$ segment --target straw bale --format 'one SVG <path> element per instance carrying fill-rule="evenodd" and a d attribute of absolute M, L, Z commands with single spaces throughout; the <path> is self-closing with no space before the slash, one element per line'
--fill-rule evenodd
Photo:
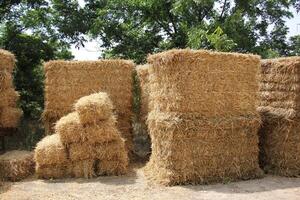
<path fill-rule="evenodd" d="M 99 121 L 98 123 L 91 126 L 85 126 L 84 128 L 85 136 L 88 142 L 92 144 L 99 143 L 105 143 L 117 140 L 121 137 L 121 135 L 116 126 L 116 124 L 117 122 L 115 117 L 113 116 L 107 120 L 103 121 Z"/>
<path fill-rule="evenodd" d="M 59 135 L 58 134 L 54 134 L 52 135 L 44 137 L 37 145 L 36 145 L 34 158 L 35 158 L 36 163 L 40 166 L 59 165 L 63 165 L 68 162 L 67 157 L 67 150 L 63 144 L 62 143 Z"/>
<path fill-rule="evenodd" d="M 46 77 L 45 82 L 45 112 L 43 115 L 44 122 L 50 124 L 49 122 L 54 121 L 71 112 L 75 101 L 84 96 L 86 96 L 99 91 L 106 92 L 110 97 L 113 103 L 118 120 L 118 127 L 123 137 L 127 140 L 128 148 L 131 148 L 132 144 L 131 124 L 132 112 L 132 74 L 134 69 L 134 65 L 132 61 L 120 60 L 100 60 L 98 61 L 85 61 L 81 62 L 77 61 L 52 61 L 45 63 L 45 73 Z M 52 131 L 46 130 L 47 134 Z M 53 125 L 49 125 L 50 129 Z"/>
<path fill-rule="evenodd" d="M 124 141 L 123 140 L 119 138 L 120 139 L 110 142 L 94 144 L 91 144 L 87 142 L 83 143 L 78 143 L 70 144 L 69 149 L 69 158 L 73 161 L 89 160 L 93 159 L 97 159 L 101 160 L 105 159 L 108 160 L 117 159 L 126 160 L 127 158 L 127 153 L 124 145 Z"/>
<path fill-rule="evenodd" d="M 10 72 L 12 72 L 13 69 L 15 64 L 15 56 L 11 53 L 8 51 L 0 49 L 0 70 L 6 70 Z"/>
<path fill-rule="evenodd" d="M 166 185 L 184 184 L 191 183 L 206 183 L 242 179 L 246 179 L 259 177 L 262 173 L 258 164 L 258 137 L 257 132 L 260 125 L 260 119 L 258 115 L 250 115 L 220 118 L 220 117 L 207 118 L 200 114 L 190 113 L 186 114 L 170 113 L 164 113 L 153 111 L 148 115 L 148 125 L 152 142 L 152 152 L 150 160 L 145 169 L 146 176 L 150 179 Z"/>
<path fill-rule="evenodd" d="M 148 62 L 152 65 L 149 69 L 149 85 L 151 93 L 149 94 L 150 106 L 163 112 L 196 112 L 208 117 L 211 116 L 235 116 L 256 113 L 257 93 L 258 89 L 257 76 L 260 65 L 260 57 L 248 54 L 228 53 L 224 53 L 200 50 L 193 50 L 185 49 L 183 50 L 171 50 L 161 53 L 148 56 Z"/>
<path fill-rule="evenodd" d="M 61 140 L 63 144 L 67 144 L 81 142 L 86 140 L 86 136 L 83 125 L 81 124 L 78 113 L 77 112 L 73 112 L 63 117 L 59 120 L 57 122 L 55 126 L 55 133 L 59 134 Z"/>
<path fill-rule="evenodd" d="M 75 104 L 75 108 L 76 112 L 78 112 L 81 123 L 86 124 L 94 124 L 101 120 L 105 120 L 109 118 L 112 115 L 113 105 L 107 93 L 103 92 L 98 92 L 100 93 L 96 93 L 80 98 Z"/>
<path fill-rule="evenodd" d="M 36 167 L 36 174 L 38 178 L 49 179 L 55 179 L 73 177 L 72 170 L 71 164 L 60 165 L 62 164 L 55 165 L 41 166 L 37 164 Z"/>
<path fill-rule="evenodd" d="M 4 108 L 0 108 L 0 127 L 9 128 L 14 128 L 18 127 L 19 121 L 23 114 L 22 110 L 21 110 L 17 108 L 10 107 L 6 107 Z"/>
<path fill-rule="evenodd" d="M 128 171 L 128 162 L 117 161 L 111 160 L 110 161 L 102 160 L 97 163 L 97 175 L 103 176 L 104 175 L 109 175 L 107 176 L 115 175 L 115 176 L 119 175 L 123 175 L 127 173 Z"/>
<path fill-rule="evenodd" d="M 8 152 L 0 156 L 0 178 L 3 179 L 11 181 L 18 181 L 23 179 L 34 173 L 34 166 L 35 164 L 33 160 L 33 153 L 28 151 L 19 151 L 16 150 Z"/>
<path fill-rule="evenodd" d="M 262 60 L 260 79 L 260 98 L 261 100 L 258 109 L 259 112 L 269 112 L 285 118 L 299 118 L 300 103 L 299 88 L 300 61 L 300 57 L 286 57 L 288 58 L 272 59 Z"/>
<path fill-rule="evenodd" d="M 294 176 L 298 177 L 300 174 L 300 134 L 299 136 L 300 128 L 300 122 L 299 118 L 290 119 L 279 116 L 271 112 L 266 112 L 262 114 L 264 123 L 259 133 L 260 137 L 260 162 L 261 166 L 266 172 L 286 176 Z"/>
<path fill-rule="evenodd" d="M 96 161 L 92 159 L 90 160 L 85 160 L 77 161 L 73 163 L 72 164 L 72 175 L 77 178 L 91 178 L 96 176 L 95 169 L 95 165 Z"/>
<path fill-rule="evenodd" d="M 149 71 L 150 65 L 148 64 L 144 65 L 140 65 L 136 67 L 137 73 L 139 79 L 141 92 L 140 97 L 141 95 L 141 101 L 140 114 L 140 118 L 143 124 L 145 124 L 147 118 L 148 112 L 148 99 L 149 97 L 148 84 Z"/>
<path fill-rule="evenodd" d="M 7 88 L 9 89 L 6 89 L 0 92 L 0 97 L 1 101 L 0 102 L 0 107 L 15 107 L 17 106 L 17 102 L 19 99 L 19 93 L 17 92 L 12 88 Z"/>
<path fill-rule="evenodd" d="M 12 77 L 11 72 L 10 74 L 7 70 L 3 70 L 1 71 L 0 69 L 0 90 L 1 92 L 5 89 L 14 87 L 13 86 Z"/>

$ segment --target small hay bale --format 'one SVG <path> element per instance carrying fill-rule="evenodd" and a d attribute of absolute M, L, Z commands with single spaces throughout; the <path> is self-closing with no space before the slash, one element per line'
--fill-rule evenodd
<path fill-rule="evenodd" d="M 17 102 L 19 99 L 19 93 L 14 90 L 13 88 L 8 88 L 10 89 L 6 89 L 0 92 L 0 99 L 1 99 L 0 103 L 0 107 L 15 107 L 17 106 Z"/>
<path fill-rule="evenodd" d="M 86 135 L 83 126 L 80 121 L 79 116 L 77 112 L 73 112 L 63 117 L 59 120 L 57 122 L 55 126 L 55 133 L 60 135 L 60 138 L 63 144 L 66 144 L 82 142 L 86 140 Z"/>
<path fill-rule="evenodd" d="M 96 161 L 92 159 L 90 160 L 85 160 L 77 161 L 72 163 L 72 175 L 77 178 L 92 178 L 96 176 L 95 169 L 95 167 Z"/>
<path fill-rule="evenodd" d="M 18 127 L 20 120 L 23 114 L 22 110 L 21 110 L 17 108 L 10 107 L 0 108 L 0 127 L 9 128 L 14 128 Z"/>
<path fill-rule="evenodd" d="M 97 172 L 96 170 L 97 175 L 103 176 L 104 175 L 110 176 L 115 175 L 115 176 L 122 175 L 126 174 L 128 171 L 128 162 L 116 161 L 111 160 L 109 161 L 103 160 L 98 162 L 96 168 L 97 166 Z"/>
<path fill-rule="evenodd" d="M 97 143 L 105 143 L 117 140 L 122 136 L 116 127 L 116 124 L 117 122 L 115 117 L 113 116 L 107 120 L 103 121 L 99 121 L 98 123 L 91 126 L 85 126 L 84 128 L 85 136 L 88 142 L 92 144 Z"/>
<path fill-rule="evenodd" d="M 260 124 L 260 119 L 258 115 L 254 116 L 246 116 L 219 118 L 206 118 L 199 114 L 192 113 L 188 114 L 164 113 L 156 112 L 152 111 L 148 117 L 148 125 L 152 143 L 152 152 L 150 160 L 145 169 L 145 174 L 149 179 L 165 185 L 170 185 L 194 183 L 198 183 L 205 184 L 213 182 L 219 182 L 231 180 L 247 179 L 260 177 L 262 174 L 258 164 L 258 157 L 259 153 L 257 132 Z"/>
<path fill-rule="evenodd" d="M 14 181 L 18 181 L 23 179 L 29 176 L 34 173 L 34 166 L 35 164 L 33 158 L 33 153 L 28 151 L 18 151 L 14 150 L 16 151 L 11 151 L 4 154 L 0 156 L 0 178 L 5 180 Z"/>
<path fill-rule="evenodd" d="M 69 156 L 72 161 L 88 160 L 95 159 L 103 160 L 104 159 L 108 159 L 112 160 L 113 159 L 117 159 L 126 160 L 127 156 L 127 153 L 125 148 L 124 141 L 121 139 L 110 142 L 94 144 L 91 144 L 87 142 L 83 143 L 78 143 L 70 144 L 69 147 Z"/>
<path fill-rule="evenodd" d="M 257 93 L 258 89 L 257 76 L 260 65 L 260 60 L 259 56 L 247 54 L 231 53 L 223 53 L 210 51 L 182 49 L 184 50 L 172 50 L 149 56 L 148 61 L 151 66 L 149 69 L 149 91 L 150 89 L 149 99 L 150 107 L 165 112 L 181 112 L 185 113 L 189 112 L 200 113 L 204 116 L 211 117 L 224 117 L 256 114 Z"/>
<path fill-rule="evenodd" d="M 299 134 L 300 126 L 299 127 L 300 111 L 299 91 L 300 85 L 299 83 L 300 79 L 300 57 L 288 57 L 286 58 L 272 59 L 262 60 L 260 79 L 260 96 L 261 100 L 258 109 L 263 119 L 263 124 L 261 130 L 259 131 L 260 139 L 260 162 L 261 166 L 266 172 L 286 176 L 300 176 L 300 138 Z"/>
<path fill-rule="evenodd" d="M 11 73 L 13 71 L 15 64 L 15 56 L 11 53 L 8 51 L 0 49 L 0 70 L 6 70 Z"/>
<path fill-rule="evenodd" d="M 82 124 L 95 124 L 99 121 L 108 119 L 112 114 L 113 106 L 113 105 L 107 93 L 103 92 L 98 92 L 100 93 L 96 93 L 80 98 L 75 104 L 75 108 L 76 112 L 78 112 L 80 120 Z"/>
<path fill-rule="evenodd" d="M 58 134 L 54 134 L 54 135 L 47 136 L 44 138 L 36 145 L 34 158 L 39 167 L 47 166 L 56 165 L 64 166 L 68 162 L 67 157 L 67 151 L 65 147 L 62 143 Z"/>
<path fill-rule="evenodd" d="M 132 131 L 131 120 L 133 115 L 132 108 L 133 97 L 132 94 L 132 86 L 133 80 L 132 75 L 134 68 L 134 64 L 132 61 L 120 60 L 99 60 L 97 61 L 52 61 L 45 63 L 45 110 L 43 116 L 43 120 L 47 126 L 46 133 L 52 133 L 53 122 L 55 122 L 65 115 L 72 111 L 74 102 L 83 97 L 99 91 L 107 92 L 115 106 L 115 111 L 118 119 L 118 129 L 126 140 L 128 150 L 132 152 Z"/>
<path fill-rule="evenodd" d="M 72 177 L 73 175 L 71 163 L 69 163 L 64 165 L 58 164 L 60 165 L 55 165 L 41 166 L 37 164 L 36 167 L 36 174 L 38 178 L 47 179 L 55 179 Z"/>

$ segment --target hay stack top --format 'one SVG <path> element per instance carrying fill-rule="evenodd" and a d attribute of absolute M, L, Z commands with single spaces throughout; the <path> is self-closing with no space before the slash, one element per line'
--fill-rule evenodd
<path fill-rule="evenodd" d="M 13 70 L 15 63 L 15 56 L 11 53 L 8 51 L 0 49 L 0 70 L 7 70 L 11 72 Z"/>
<path fill-rule="evenodd" d="M 113 105 L 107 93 L 103 92 L 98 92 L 100 93 L 96 93 L 80 98 L 75 104 L 75 110 L 78 112 L 81 123 L 85 124 L 94 123 L 101 120 L 105 120 L 109 118 L 113 115 Z"/>
<path fill-rule="evenodd" d="M 124 68 L 133 69 L 131 68 L 135 65 L 134 64 L 131 60 L 113 59 L 115 60 L 106 59 L 108 60 L 87 61 L 75 61 L 55 60 L 44 63 L 44 67 L 46 71 L 55 70 L 55 71 L 60 70 L 66 68 L 71 68 L 75 70 L 77 69 L 80 70 L 84 69 L 85 70 L 94 70 L 96 66 L 96 68 L 103 68 L 107 67 L 111 68 L 116 67 L 118 68 L 121 64 L 122 68 Z"/>
<path fill-rule="evenodd" d="M 256 109 L 258 86 L 257 75 L 259 71 L 261 57 L 249 54 L 229 53 L 222 53 L 210 51 L 182 49 L 184 50 L 173 50 L 149 56 L 147 61 L 152 65 L 149 69 L 150 95 L 150 107 L 165 112 L 183 112 L 200 113 L 205 116 L 224 116 L 251 115 L 256 113 Z"/>

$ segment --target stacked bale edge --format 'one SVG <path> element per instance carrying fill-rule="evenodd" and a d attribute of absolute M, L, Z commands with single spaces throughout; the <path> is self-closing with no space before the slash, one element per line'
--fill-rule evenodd
<path fill-rule="evenodd" d="M 115 106 L 115 112 L 118 119 L 118 128 L 125 139 L 127 148 L 131 151 L 133 146 L 132 141 L 132 129 L 131 125 L 132 113 L 132 75 L 134 68 L 134 64 L 132 61 L 120 60 L 101 60 L 97 61 L 85 61 L 81 62 L 77 61 L 51 61 L 44 64 L 46 77 L 45 84 L 45 109 L 43 116 L 46 132 L 49 134 L 53 132 L 54 123 L 62 117 L 72 111 L 72 106 L 75 101 L 84 96 L 100 91 L 107 92 Z"/>
<path fill-rule="evenodd" d="M 257 132 L 260 125 L 260 117 L 256 110 L 258 88 L 257 73 L 259 69 L 260 61 L 259 56 L 231 53 L 220 53 L 208 51 L 178 50 L 171 50 L 158 54 L 149 56 L 148 61 L 151 66 L 149 70 L 149 102 L 151 109 L 148 119 L 148 128 L 152 143 L 152 154 L 145 170 L 146 176 L 150 179 L 168 185 L 192 183 L 206 183 L 219 181 L 254 178 L 262 175 L 258 163 L 258 137 Z"/>
<path fill-rule="evenodd" d="M 300 57 L 288 57 L 290 58 L 271 59 L 263 60 L 261 68 L 260 83 L 260 88 L 261 100 L 258 109 L 262 116 L 263 121 L 263 125 L 259 133 L 260 135 L 260 146 L 261 150 L 260 159 L 260 163 L 266 172 L 287 176 L 300 176 L 300 138 L 299 134 L 300 126 L 299 127 L 300 119 L 299 111 L 300 105 L 299 97 L 300 88 L 299 80 L 300 70 Z"/>
<path fill-rule="evenodd" d="M 107 93 L 100 92 L 80 98 L 74 105 L 75 111 L 63 117 L 56 123 L 54 135 L 48 136 L 38 143 L 35 153 L 35 157 L 37 164 L 36 172 L 40 178 L 82 177 L 89 178 L 99 175 L 120 175 L 127 172 L 128 162 L 128 157 L 124 139 L 116 128 L 117 121 L 112 112 L 113 105 Z"/>
<path fill-rule="evenodd" d="M 19 94 L 14 89 L 13 85 L 12 72 L 14 68 L 15 64 L 15 58 L 13 54 L 7 51 L 3 50 L 0 49 L 0 100 L 1 98 L 0 105 L 0 129 L 5 129 L 5 130 L 17 127 L 20 119 L 23 113 L 22 112 L 18 107 L 17 109 L 17 102 L 19 98 Z"/>

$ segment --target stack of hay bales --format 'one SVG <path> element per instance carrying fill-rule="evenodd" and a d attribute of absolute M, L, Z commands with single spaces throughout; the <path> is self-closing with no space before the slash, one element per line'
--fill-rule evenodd
<path fill-rule="evenodd" d="M 258 164 L 258 137 L 257 132 L 260 125 L 260 117 L 256 110 L 258 88 L 257 75 L 259 69 L 260 61 L 259 56 L 231 53 L 221 53 L 208 51 L 180 50 L 172 50 L 149 56 L 148 61 L 151 66 L 149 70 L 149 98 L 151 110 L 148 117 L 148 128 L 152 142 L 152 154 L 145 170 L 146 176 L 150 179 L 168 185 L 192 183 L 205 183 L 258 177 L 262 174 Z"/>
<path fill-rule="evenodd" d="M 300 176 L 300 137 L 299 133 L 300 129 L 300 103 L 299 99 L 300 85 L 300 57 L 291 57 L 289 58 L 271 59 L 263 60 L 261 68 L 260 85 L 260 93 L 261 97 L 260 106 L 258 107 L 263 119 L 263 125 L 260 131 L 260 145 L 261 149 L 260 162 L 263 168 L 268 172 L 286 176 Z"/>
<path fill-rule="evenodd" d="M 128 158 L 124 140 L 121 136 L 116 126 L 117 121 L 113 114 L 113 104 L 106 93 L 100 92 L 83 97 L 78 100 L 75 105 L 75 111 L 61 118 L 57 123 L 55 127 L 55 134 L 45 138 L 37 145 L 35 157 L 37 164 L 36 171 L 39 177 L 44 178 L 79 177 L 84 177 L 89 178 L 98 175 L 118 175 L 126 173 L 128 165 Z"/>
<path fill-rule="evenodd" d="M 16 151 L 11 151 L 4 154 L 0 156 L 0 179 L 2 179 L 12 181 L 18 181 L 23 179 L 27 177 L 32 174 L 33 174 L 34 170 L 34 165 L 33 154 L 32 152 L 24 151 L 18 151 L 14 150 Z"/>
<path fill-rule="evenodd" d="M 126 145 L 130 153 L 133 149 L 132 138 L 132 128 L 131 124 L 132 116 L 132 104 L 133 100 L 132 93 L 132 75 L 134 68 L 134 64 L 132 61 L 122 60 L 100 60 L 98 61 L 51 61 L 45 64 L 45 73 L 46 77 L 45 84 L 45 109 L 43 116 L 46 132 L 49 134 L 53 133 L 54 123 L 63 116 L 72 111 L 72 106 L 75 101 L 82 97 L 93 93 L 99 91 L 107 92 L 110 96 L 115 106 L 115 110 L 118 121 L 117 125 L 124 139 L 126 139 Z"/>
<path fill-rule="evenodd" d="M 14 55 L 7 51 L 1 50 L 0 51 L 0 128 L 16 128 L 22 115 L 22 111 L 21 110 L 17 108 L 17 102 L 19 98 L 19 93 L 14 90 L 12 74 L 13 69 L 15 65 L 15 59 Z"/>

